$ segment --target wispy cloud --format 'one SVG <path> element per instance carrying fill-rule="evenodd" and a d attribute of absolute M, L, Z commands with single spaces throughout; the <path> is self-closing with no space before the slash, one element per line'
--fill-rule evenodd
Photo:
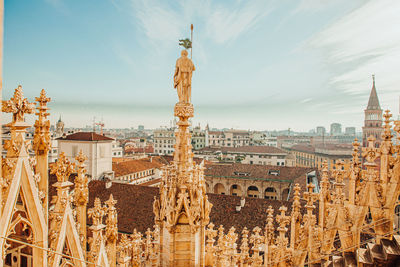
<path fill-rule="evenodd" d="M 164 1 L 150 0 L 132 0 L 132 9 L 135 20 L 140 28 L 144 33 L 147 38 L 151 41 L 155 41 L 176 42 L 180 36 L 181 28 L 178 12 L 177 12 L 169 6 Z"/>
<path fill-rule="evenodd" d="M 69 11 L 66 5 L 63 0 L 45 0 L 45 2 L 49 4 L 59 11 L 65 14 L 67 14 Z"/>
<path fill-rule="evenodd" d="M 230 3 L 221 4 L 217 2 L 203 1 L 178 1 L 173 5 L 169 2 L 158 0 L 131 0 L 132 6 L 132 14 L 135 22 L 144 33 L 150 42 L 157 42 L 161 41 L 169 43 L 176 43 L 178 39 L 187 35 L 187 26 L 195 20 L 204 26 L 200 34 L 218 44 L 222 44 L 235 39 L 256 25 L 258 21 L 266 16 L 272 10 L 273 2 L 261 0 L 251 1 L 235 1 L 234 4 Z"/>
<path fill-rule="evenodd" d="M 307 44 L 309 47 L 320 49 L 324 53 L 326 62 L 338 73 L 329 80 L 333 86 L 348 95 L 360 93 L 364 93 L 364 97 L 367 97 L 371 86 L 371 82 L 370 75 L 375 73 L 377 76 L 378 93 L 384 105 L 397 106 L 397 97 L 393 97 L 392 88 L 398 88 L 400 81 L 400 77 L 397 72 L 400 68 L 400 15 L 400 1 L 392 0 L 382 0 L 378 1 L 370 1 L 358 8 L 313 37 Z"/>
<path fill-rule="evenodd" d="M 263 1 L 238 1 L 233 5 L 226 5 L 214 6 L 212 11 L 206 20 L 208 33 L 215 42 L 221 44 L 236 39 L 243 33 L 250 30 L 253 27 L 263 18 L 271 12 L 273 8 L 273 4 L 270 2 L 261 0 Z"/>

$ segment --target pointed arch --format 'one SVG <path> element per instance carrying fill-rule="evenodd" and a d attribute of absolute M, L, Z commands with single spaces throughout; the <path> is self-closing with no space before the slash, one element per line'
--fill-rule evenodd
<path fill-rule="evenodd" d="M 0 221 L 0 236 L 7 236 L 13 223 L 12 219 L 14 215 L 18 198 L 21 198 L 26 208 L 27 221 L 29 221 L 32 228 L 33 236 L 32 242 L 38 246 L 46 248 L 48 243 L 47 236 L 48 231 L 47 224 L 39 196 L 39 194 L 31 165 L 30 165 L 25 145 L 23 144 L 20 150 L 20 154 L 16 161 L 16 166 L 12 175 L 8 193 Z M 47 266 L 47 251 L 39 248 L 32 248 L 33 260 L 33 266 Z M 0 248 L 4 250 L 6 241 L 3 237 L 0 241 Z M 0 264 L 3 264 L 3 259 L 0 259 Z"/>
<path fill-rule="evenodd" d="M 52 266 L 56 267 L 62 265 L 62 255 L 60 255 L 64 250 L 66 244 L 70 251 L 70 253 L 73 258 L 71 261 L 75 264 L 73 266 L 82 267 L 86 266 L 85 259 L 83 254 L 83 250 L 81 246 L 80 238 L 75 225 L 75 220 L 74 220 L 71 207 L 69 203 L 67 203 L 62 220 L 59 235 L 57 240 L 56 251 L 57 254 L 54 255 L 54 260 Z"/>

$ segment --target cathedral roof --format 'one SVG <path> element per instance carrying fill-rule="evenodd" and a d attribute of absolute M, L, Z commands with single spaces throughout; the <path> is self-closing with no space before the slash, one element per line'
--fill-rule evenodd
<path fill-rule="evenodd" d="M 369 99 L 367 107 L 367 110 L 380 110 L 381 108 L 379 102 L 379 101 L 376 90 L 375 83 L 375 79 L 373 75 L 373 85 L 371 90 Z"/>

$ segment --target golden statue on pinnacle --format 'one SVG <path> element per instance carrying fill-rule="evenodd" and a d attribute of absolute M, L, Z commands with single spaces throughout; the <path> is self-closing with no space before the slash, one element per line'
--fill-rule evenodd
<path fill-rule="evenodd" d="M 179 102 L 184 103 L 191 103 L 191 86 L 192 72 L 196 69 L 191 59 L 188 58 L 188 54 L 187 50 L 181 50 L 181 56 L 176 62 L 174 77 L 174 86 L 177 90 L 178 95 L 179 99 Z"/>

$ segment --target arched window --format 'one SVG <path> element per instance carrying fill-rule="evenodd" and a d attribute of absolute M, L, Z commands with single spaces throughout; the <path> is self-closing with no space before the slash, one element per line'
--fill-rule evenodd
<path fill-rule="evenodd" d="M 257 187 L 255 186 L 249 186 L 247 192 L 247 196 L 250 197 L 258 198 L 259 196 L 259 191 Z"/>
<path fill-rule="evenodd" d="M 226 194 L 224 185 L 220 183 L 217 183 L 214 187 L 214 193 L 217 194 L 221 194 L 225 195 Z"/>
<path fill-rule="evenodd" d="M 238 196 L 242 196 L 242 189 L 240 185 L 235 184 L 231 186 L 230 189 L 230 195 Z"/>
<path fill-rule="evenodd" d="M 271 199 L 276 200 L 277 198 L 277 194 L 276 189 L 272 187 L 269 187 L 265 189 L 264 196 L 265 199 Z"/>

